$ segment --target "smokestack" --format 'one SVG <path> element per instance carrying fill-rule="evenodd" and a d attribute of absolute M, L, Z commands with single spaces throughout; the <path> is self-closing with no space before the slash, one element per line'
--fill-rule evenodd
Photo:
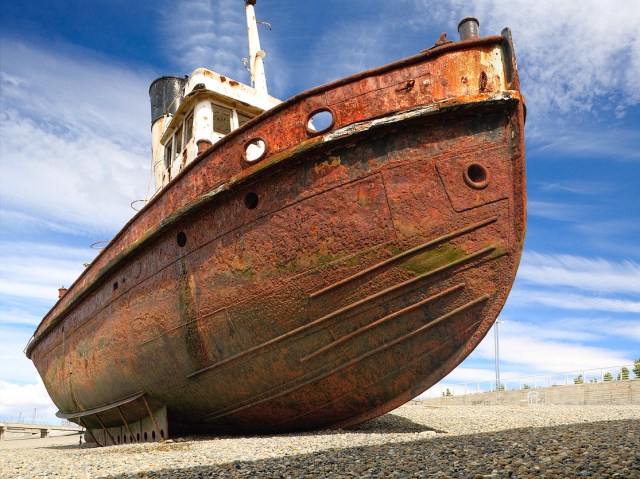
<path fill-rule="evenodd" d="M 464 40 L 472 38 L 479 38 L 479 22 L 476 18 L 472 17 L 467 17 L 460 21 L 458 27 L 458 31 L 460 35 L 460 40 Z"/>
<path fill-rule="evenodd" d="M 63 286 L 62 287 L 58 289 L 58 295 L 59 293 L 58 299 L 62 298 L 66 293 L 68 289 Z"/>
<path fill-rule="evenodd" d="M 167 76 L 162 76 L 153 81 L 149 89 L 149 93 L 151 104 L 151 111 L 152 125 L 159 119 L 167 115 L 173 115 L 177 110 L 183 99 L 182 95 L 184 86 L 187 80 L 187 77 Z"/>

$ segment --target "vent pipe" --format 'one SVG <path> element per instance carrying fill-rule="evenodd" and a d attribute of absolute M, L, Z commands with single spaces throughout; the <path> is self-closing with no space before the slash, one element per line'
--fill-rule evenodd
<path fill-rule="evenodd" d="M 472 17 L 467 17 L 460 21 L 458 27 L 458 31 L 460 35 L 460 40 L 465 40 L 479 37 L 479 22 L 476 18 Z"/>

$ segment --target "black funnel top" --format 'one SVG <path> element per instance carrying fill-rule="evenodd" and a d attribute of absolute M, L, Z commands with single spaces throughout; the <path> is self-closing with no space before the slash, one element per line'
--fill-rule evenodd
<path fill-rule="evenodd" d="M 151 104 L 151 109 L 152 125 L 157 120 L 167 114 L 174 114 L 181 103 L 183 98 L 183 89 L 188 77 L 167 76 L 163 76 L 153 81 L 149 89 L 149 93 Z"/>

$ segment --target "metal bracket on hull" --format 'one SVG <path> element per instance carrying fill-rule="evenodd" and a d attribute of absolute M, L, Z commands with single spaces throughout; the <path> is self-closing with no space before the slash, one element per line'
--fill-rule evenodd
<path fill-rule="evenodd" d="M 139 442 L 152 442 L 164 439 L 168 436 L 168 423 L 166 406 L 157 407 L 153 411 L 143 391 L 109 404 L 86 410 L 69 413 L 57 412 L 55 416 L 78 423 L 87 429 L 87 442 L 93 442 L 100 446 Z"/>
<path fill-rule="evenodd" d="M 60 418 L 69 420 L 86 417 L 87 416 L 93 416 L 101 412 L 116 408 L 118 407 L 134 401 L 144 396 L 145 392 L 143 391 L 122 399 L 110 404 L 82 411 L 71 413 L 63 413 L 59 411 L 55 415 Z"/>

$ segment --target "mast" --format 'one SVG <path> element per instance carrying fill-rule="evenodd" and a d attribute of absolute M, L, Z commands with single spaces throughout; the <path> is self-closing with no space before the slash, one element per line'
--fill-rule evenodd
<path fill-rule="evenodd" d="M 249 46 L 249 59 L 250 65 L 251 83 L 254 88 L 264 96 L 268 95 L 263 60 L 266 54 L 260 47 L 257 25 L 254 8 L 256 0 L 245 0 L 245 5 L 247 21 Z"/>

